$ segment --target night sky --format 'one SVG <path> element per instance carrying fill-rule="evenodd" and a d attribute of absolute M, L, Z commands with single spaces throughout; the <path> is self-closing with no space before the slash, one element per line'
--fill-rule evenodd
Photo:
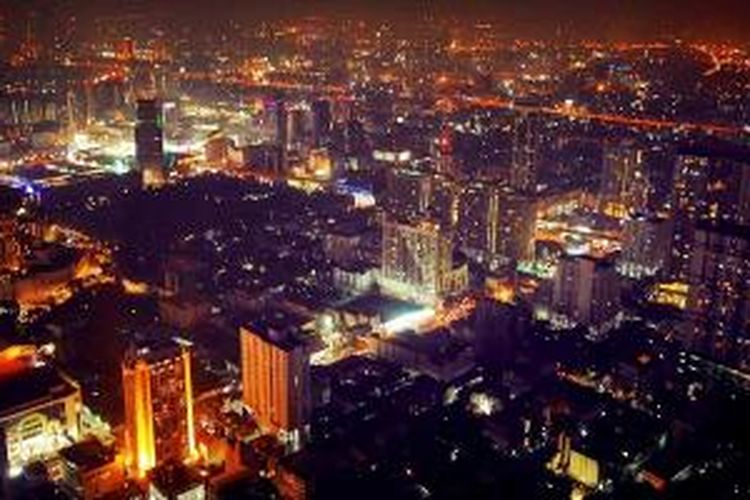
<path fill-rule="evenodd" d="M 230 18 L 245 21 L 312 15 L 343 17 L 351 16 L 409 20 L 417 16 L 491 18 L 512 35 L 541 37 L 553 35 L 561 30 L 575 37 L 596 37 L 610 39 L 639 38 L 666 35 L 678 35 L 696 38 L 722 38 L 736 40 L 750 40 L 750 0 L 468 0 L 201 0 L 2 0 L 4 4 L 27 10 L 33 5 L 58 5 L 66 3 L 82 17 L 130 11 L 148 12 L 186 22 L 205 23 L 208 19 L 219 20 Z"/>

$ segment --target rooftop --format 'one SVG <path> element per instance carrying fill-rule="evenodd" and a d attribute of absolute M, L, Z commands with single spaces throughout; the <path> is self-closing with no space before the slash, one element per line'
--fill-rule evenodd
<path fill-rule="evenodd" d="M 373 293 L 357 297 L 338 306 L 337 308 L 346 312 L 357 314 L 362 314 L 368 316 L 379 316 L 382 322 L 386 322 L 405 314 L 422 310 L 424 306 L 414 303 Z"/>
<path fill-rule="evenodd" d="M 116 455 L 114 449 L 106 446 L 97 439 L 92 438 L 75 444 L 60 451 L 60 455 L 63 459 L 72 464 L 78 469 L 85 472 L 86 471 L 93 470 L 113 462 Z"/>
<path fill-rule="evenodd" d="M 242 326 L 256 335 L 284 350 L 292 350 L 305 344 L 303 337 L 302 329 L 309 321 L 308 317 L 279 308 L 270 307 L 253 314 L 243 322 Z"/>
<path fill-rule="evenodd" d="M 24 369 L 10 371 L 0 375 L 0 421 L 41 404 L 47 404 L 59 399 L 68 397 L 79 391 L 79 387 L 58 369 L 49 365 L 29 366 Z"/>

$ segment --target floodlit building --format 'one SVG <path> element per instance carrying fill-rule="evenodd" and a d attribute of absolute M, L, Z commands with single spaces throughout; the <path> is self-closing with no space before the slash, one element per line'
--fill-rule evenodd
<path fill-rule="evenodd" d="M 640 212 L 644 209 L 648 200 L 649 190 L 649 185 L 643 170 L 643 153 L 634 143 L 627 141 L 619 141 L 612 143 L 608 142 L 604 144 L 603 153 L 602 176 L 600 190 L 603 212 L 614 217 L 622 218 L 630 211 Z"/>
<path fill-rule="evenodd" d="M 191 350 L 186 344 L 169 343 L 169 344 L 133 350 L 127 354 L 122 366 L 123 386 L 125 402 L 125 439 L 126 465 L 140 475 L 168 460 L 184 460 L 194 456 L 196 452 L 194 431 L 191 362 Z"/>
<path fill-rule="evenodd" d="M 304 334 L 300 317 L 275 309 L 266 311 L 240 328 L 240 345 L 242 369 L 243 401 L 251 409 L 262 428 L 279 434 L 282 439 L 294 445 L 298 444 L 306 434 L 311 410 L 310 375 L 310 350 Z"/>
<path fill-rule="evenodd" d="M 35 346 L 15 345 L 0 352 L 0 462 L 4 467 L 3 476 L 17 476 L 28 463 L 47 458 L 62 449 L 76 442 L 79 436 L 79 418 L 82 406 L 81 391 L 77 383 L 59 370 L 38 360 Z"/>
<path fill-rule="evenodd" d="M 412 222 L 401 222 L 384 215 L 382 223 L 382 243 L 381 284 L 387 292 L 398 297 L 413 298 L 422 302 L 430 302 L 440 297 L 465 290 L 468 285 L 468 268 L 465 259 L 454 259 L 453 241 L 450 235 L 445 233 L 439 224 L 426 220 L 419 220 Z"/>

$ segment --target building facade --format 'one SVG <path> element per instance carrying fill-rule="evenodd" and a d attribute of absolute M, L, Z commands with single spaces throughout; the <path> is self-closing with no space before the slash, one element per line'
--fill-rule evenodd
<path fill-rule="evenodd" d="M 141 475 L 169 459 L 181 461 L 193 457 L 196 452 L 194 425 L 191 361 L 191 351 L 187 345 L 170 344 L 163 346 L 133 350 L 127 354 L 122 366 L 123 387 L 125 403 L 125 440 L 126 464 L 129 469 Z"/>

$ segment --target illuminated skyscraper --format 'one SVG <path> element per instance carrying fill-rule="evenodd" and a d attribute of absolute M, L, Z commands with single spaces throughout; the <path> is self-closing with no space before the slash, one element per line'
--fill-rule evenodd
<path fill-rule="evenodd" d="M 511 186 L 515 191 L 525 193 L 536 193 L 538 163 L 541 155 L 542 135 L 544 123 L 542 114 L 525 111 L 521 111 L 515 117 L 513 124 L 512 160 L 511 164 L 510 181 Z"/>
<path fill-rule="evenodd" d="M 191 352 L 187 345 L 170 344 L 161 346 L 134 350 L 127 354 L 122 366 L 123 386 L 125 405 L 125 436 L 126 462 L 129 468 L 141 475 L 156 466 L 168 460 L 184 460 L 194 456 L 196 449 L 194 432 L 191 363 Z"/>
<path fill-rule="evenodd" d="M 615 217 L 623 217 L 629 212 L 642 212 L 645 208 L 648 200 L 649 190 L 648 180 L 643 170 L 643 152 L 631 142 L 619 142 L 612 144 L 605 144 L 603 154 L 603 165 L 600 194 L 602 198 L 604 212 Z"/>
<path fill-rule="evenodd" d="M 161 105 L 155 99 L 142 99 L 137 101 L 135 137 L 136 147 L 136 160 L 142 175 L 144 187 L 157 187 L 164 183 L 164 163 L 162 117 Z"/>
<path fill-rule="evenodd" d="M 309 351 L 301 330 L 304 320 L 284 312 L 274 310 L 267 311 L 260 317 L 240 328 L 240 344 L 242 367 L 243 401 L 253 412 L 257 421 L 262 428 L 279 434 L 281 438 L 293 444 L 299 441 L 306 432 L 311 409 Z"/>
<path fill-rule="evenodd" d="M 703 332 L 746 338 L 750 335 L 750 227 L 727 223 L 712 224 L 701 222 L 696 227 L 687 281 L 689 288 L 687 308 L 695 315 L 696 323 Z"/>
<path fill-rule="evenodd" d="M 465 262 L 454 261 L 453 241 L 450 234 L 445 232 L 440 225 L 430 220 L 422 219 L 411 221 L 399 221 L 384 215 L 382 222 L 382 258 L 381 283 L 387 292 L 401 297 L 430 302 L 441 296 L 461 291 L 468 285 L 468 273 Z"/>
<path fill-rule="evenodd" d="M 535 206 L 533 198 L 500 189 L 491 183 L 475 182 L 467 186 L 462 194 L 459 213 L 460 220 L 459 224 L 461 240 L 468 253 L 475 253 L 487 259 L 493 259 L 499 264 L 507 264 L 532 258 L 534 250 L 533 242 L 536 219 Z"/>
<path fill-rule="evenodd" d="M 430 207 L 432 180 L 429 173 L 407 168 L 397 168 L 389 167 L 387 171 L 386 181 L 387 185 L 387 202 L 390 209 L 399 214 L 407 214 L 411 216 L 426 216 Z"/>
<path fill-rule="evenodd" d="M 674 234 L 672 248 L 672 274 L 674 278 L 683 281 L 687 279 L 694 246 L 695 227 L 700 221 L 718 224 L 727 224 L 750 225 L 750 151 L 725 148 L 711 148 L 702 147 L 683 149 L 678 156 L 675 170 L 671 205 L 674 222 Z"/>
<path fill-rule="evenodd" d="M 459 225 L 459 235 L 462 245 L 470 251 L 487 256 L 495 254 L 497 249 L 497 238 L 499 218 L 499 194 L 496 186 L 478 181 L 467 185 L 460 196 Z"/>
<path fill-rule="evenodd" d="M 495 252 L 502 262 L 513 263 L 522 260 L 534 259 L 534 242 L 537 204 L 534 198 L 505 191 L 501 191 L 499 195 L 498 210 L 499 221 L 496 225 L 497 232 Z"/>

